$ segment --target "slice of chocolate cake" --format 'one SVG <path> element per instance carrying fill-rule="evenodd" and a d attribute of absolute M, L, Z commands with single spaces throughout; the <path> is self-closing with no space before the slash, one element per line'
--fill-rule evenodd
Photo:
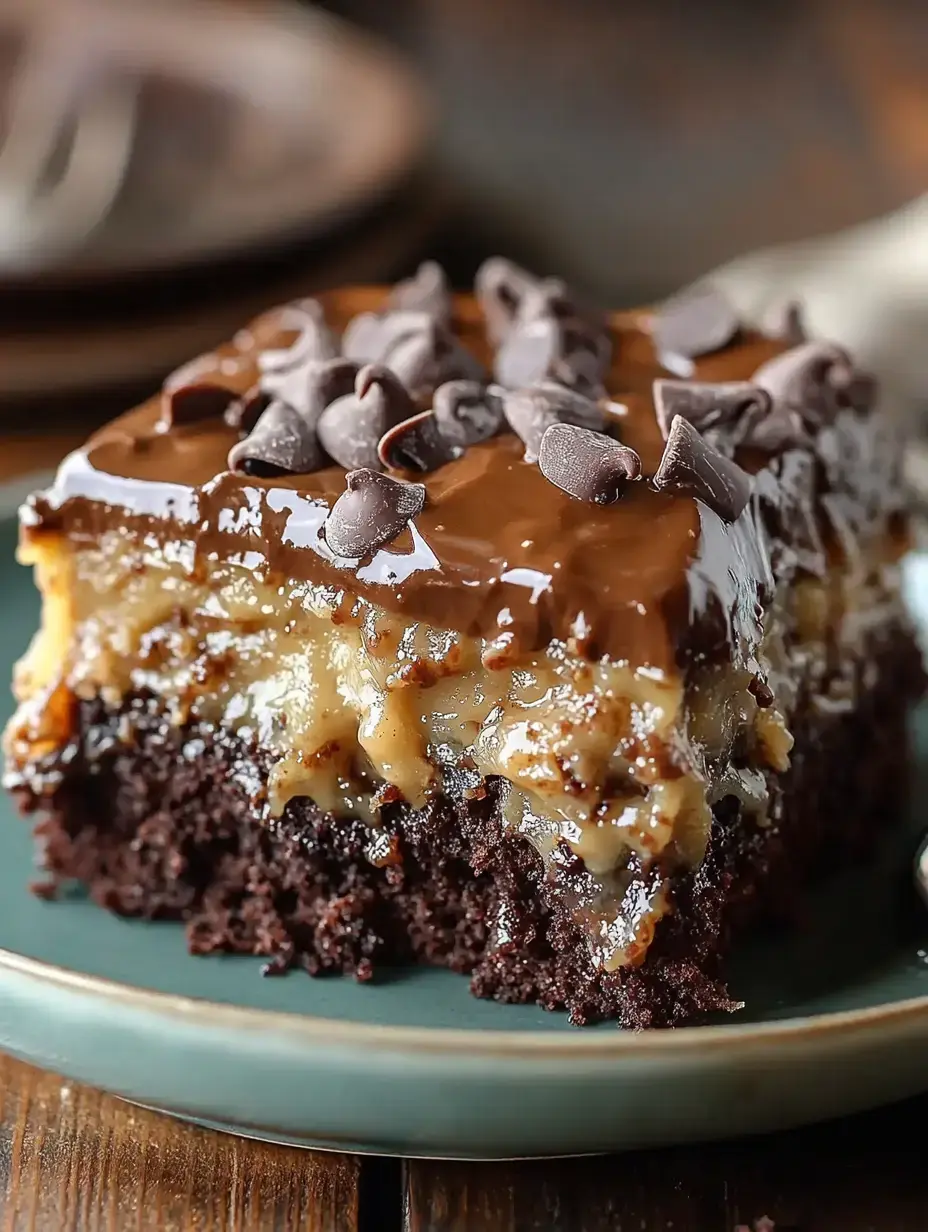
<path fill-rule="evenodd" d="M 34 566 L 44 603 L 42 626 L 16 674 L 19 709 L 7 733 L 7 783 L 36 824 L 48 889 L 76 878 L 102 906 L 126 915 L 184 920 L 191 949 L 266 954 L 270 971 L 347 972 L 367 980 L 381 964 L 420 961 L 467 972 L 476 995 L 568 1009 L 575 1023 L 612 1017 L 625 1026 L 668 1026 L 733 1005 L 721 964 L 733 931 L 760 913 L 787 909 L 811 873 L 870 846 L 892 820 L 906 782 L 906 712 L 922 687 L 921 664 L 899 595 L 898 562 L 908 543 L 897 442 L 874 407 L 874 383 L 840 347 L 803 339 L 795 312 L 784 339 L 751 333 L 710 286 L 674 299 L 657 311 L 598 316 L 563 286 L 494 259 L 479 272 L 476 298 L 451 298 L 437 266 L 390 291 L 346 290 L 278 308 L 168 380 L 161 396 L 99 431 L 22 510 L 21 560 Z"/>

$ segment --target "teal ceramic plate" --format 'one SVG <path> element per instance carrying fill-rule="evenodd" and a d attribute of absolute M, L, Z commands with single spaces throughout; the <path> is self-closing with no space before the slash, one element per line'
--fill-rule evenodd
<path fill-rule="evenodd" d="M 849 1112 L 928 1089 L 928 917 L 916 905 L 909 870 L 928 784 L 928 711 L 918 725 L 923 761 L 912 818 L 895 833 L 871 868 L 842 875 L 821 892 L 802 931 L 755 939 L 733 961 L 734 987 L 749 1009 L 721 1024 L 662 1033 L 624 1034 L 608 1026 L 579 1030 L 537 1008 L 500 1006 L 471 999 L 465 979 L 441 971 L 403 970 L 371 987 L 343 979 L 261 979 L 257 960 L 189 957 L 180 927 L 117 920 L 78 898 L 49 904 L 30 897 L 31 845 L 27 828 L 4 801 L 0 820 L 0 1047 L 37 1064 L 152 1106 L 249 1134 L 321 1146 L 420 1155 L 495 1157 L 588 1152 L 762 1131 Z M 37 621 L 37 605 L 28 573 L 12 563 L 14 527 L 0 522 L 1 674 L 4 678 Z M 928 559 L 914 558 L 908 579 L 928 621 Z"/>

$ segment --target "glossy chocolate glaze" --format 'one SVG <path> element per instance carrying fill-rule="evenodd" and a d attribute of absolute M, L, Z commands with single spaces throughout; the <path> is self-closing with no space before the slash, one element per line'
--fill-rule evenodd
<path fill-rule="evenodd" d="M 114 529 L 193 544 L 194 552 L 234 560 L 269 574 L 343 588 L 402 616 L 493 640 L 505 634 L 515 650 L 537 649 L 553 639 L 579 634 L 594 652 L 668 672 L 701 624 L 717 626 L 720 611 L 738 658 L 750 659 L 760 634 L 756 608 L 769 582 L 769 567 L 752 506 L 730 527 L 692 497 L 658 494 L 644 481 L 631 484 L 620 502 L 603 508 L 575 500 L 548 482 L 537 467 L 524 462 L 522 444 L 511 432 L 470 448 L 462 457 L 425 476 L 429 502 L 409 531 L 365 562 L 339 560 L 330 553 L 320 533 L 327 511 L 344 489 L 344 471 L 334 467 L 311 474 L 262 480 L 231 474 L 225 458 L 239 435 L 218 418 L 166 430 L 160 421 L 160 399 L 155 399 L 106 426 L 64 462 L 53 488 L 24 509 L 24 534 L 63 531 L 78 542 Z M 669 375 L 654 355 L 647 312 L 613 315 L 614 359 L 608 382 L 620 439 L 639 453 L 646 478 L 656 471 L 664 444 L 655 416 L 651 391 L 654 378 Z M 293 340 L 272 311 L 186 370 L 243 392 L 257 382 L 257 351 Z M 745 380 L 786 344 L 747 334 L 720 352 L 695 361 L 693 378 L 706 381 Z M 381 306 L 386 291 L 359 288 L 321 296 L 330 323 L 339 331 L 354 314 Z M 484 359 L 489 354 L 480 316 L 472 298 L 457 300 L 455 326 L 463 341 Z"/>

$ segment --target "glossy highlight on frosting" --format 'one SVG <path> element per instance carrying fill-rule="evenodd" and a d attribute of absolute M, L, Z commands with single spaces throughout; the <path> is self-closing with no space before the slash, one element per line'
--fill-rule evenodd
<path fill-rule="evenodd" d="M 554 640 L 580 639 L 590 653 L 670 672 L 704 616 L 723 613 L 746 662 L 760 635 L 756 615 L 759 591 L 769 584 L 769 569 L 751 505 L 731 527 L 691 496 L 658 493 L 646 482 L 629 483 L 617 503 L 602 507 L 577 500 L 548 482 L 512 432 L 472 445 L 460 456 L 425 476 L 427 506 L 399 537 L 361 561 L 337 558 L 321 533 L 328 511 L 345 489 L 345 471 L 333 466 L 309 474 L 260 479 L 229 472 L 226 457 L 240 434 L 218 417 L 166 427 L 158 397 L 107 425 L 64 462 L 52 490 L 35 498 L 23 517 L 26 535 L 63 530 L 74 540 L 91 539 L 107 529 L 189 544 L 193 559 L 242 560 L 263 574 L 343 588 L 406 618 L 490 639 L 503 638 L 515 653 L 536 650 Z M 654 351 L 647 312 L 611 316 L 613 359 L 607 382 L 614 436 L 640 455 L 644 477 L 653 476 L 665 447 L 653 406 L 652 381 L 668 374 Z M 195 362 L 196 374 L 243 394 L 257 383 L 260 351 L 288 345 L 294 337 L 280 309 L 266 313 L 226 345 Z M 787 348 L 783 342 L 743 333 L 727 348 L 694 361 L 695 380 L 747 381 L 760 365 Z M 358 288 L 320 296 L 330 327 L 340 332 L 354 315 L 383 306 L 386 290 Z M 485 363 L 490 352 L 479 310 L 470 297 L 456 298 L 454 332 Z"/>

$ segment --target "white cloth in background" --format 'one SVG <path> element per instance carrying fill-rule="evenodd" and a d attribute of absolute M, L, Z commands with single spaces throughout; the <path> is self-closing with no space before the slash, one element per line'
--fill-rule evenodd
<path fill-rule="evenodd" d="M 748 321 L 759 324 L 788 299 L 802 300 L 810 333 L 845 344 L 860 362 L 880 377 L 887 409 L 907 418 L 923 415 L 928 429 L 928 194 L 891 215 L 825 238 L 771 248 L 732 261 L 709 276 L 729 295 Z"/>

